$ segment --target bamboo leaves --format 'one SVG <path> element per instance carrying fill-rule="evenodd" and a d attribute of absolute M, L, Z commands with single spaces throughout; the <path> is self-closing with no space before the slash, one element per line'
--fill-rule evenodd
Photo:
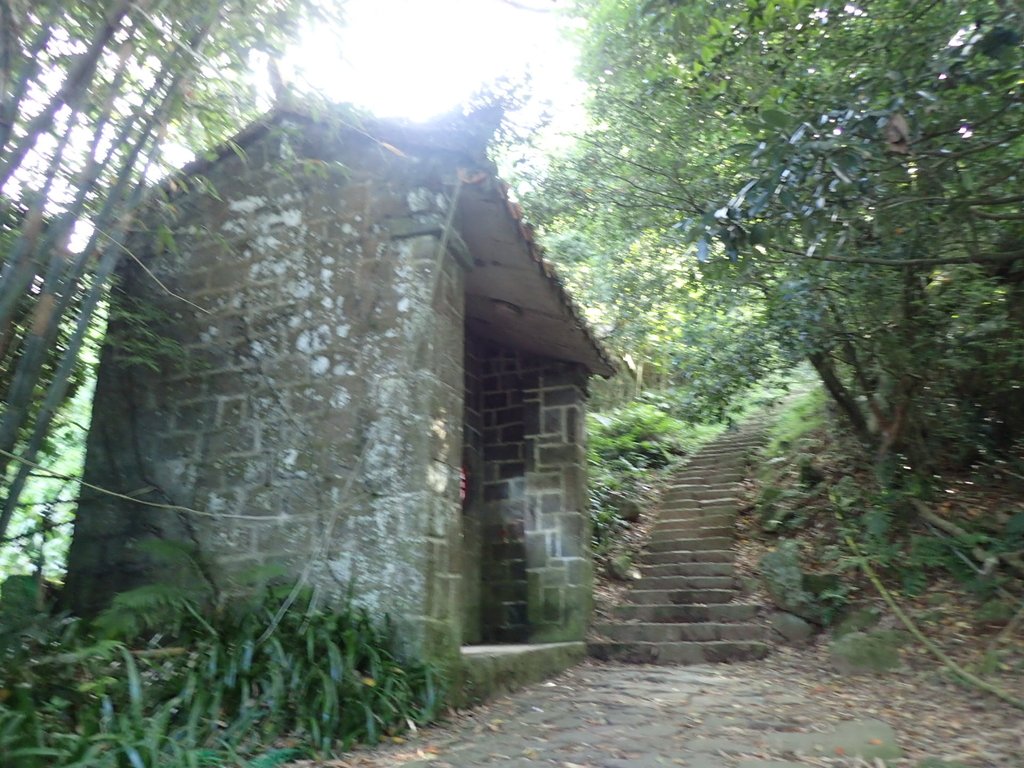
<path fill-rule="evenodd" d="M 109 0 L 103 3 L 2 3 L 0 42 L 0 221 L 0 387 L 4 405 L 0 415 L 0 544 L 4 540 L 31 466 L 45 446 L 54 421 L 84 371 L 83 355 L 96 331 L 112 277 L 124 255 L 129 229 L 153 179 L 169 171 L 160 150 L 170 138 L 187 145 L 190 137 L 205 144 L 224 140 L 257 112 L 250 88 L 243 86 L 249 50 L 277 46 L 293 32 L 301 15 L 315 5 L 307 0 L 284 0 L 259 7 L 202 0 Z"/>

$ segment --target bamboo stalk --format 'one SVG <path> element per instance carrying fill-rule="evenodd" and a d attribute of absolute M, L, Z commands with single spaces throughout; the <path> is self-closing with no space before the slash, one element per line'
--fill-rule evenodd
<path fill-rule="evenodd" d="M 59 133 L 65 147 L 72 130 L 58 131 L 54 124 L 65 119 L 63 106 L 89 106 L 88 126 L 93 132 L 89 154 L 73 151 L 81 170 L 61 152 L 50 153 L 43 182 L 45 193 L 23 223 L 13 249 L 6 255 L 0 287 L 0 337 L 5 343 L 0 365 L 7 380 L 6 409 L 0 418 L 0 475 L 5 476 L 11 461 L 19 464 L 0 508 L 0 536 L 2 540 L 42 442 L 69 388 L 98 306 L 121 255 L 132 215 L 146 197 L 147 177 L 163 143 L 170 121 L 185 108 L 178 97 L 184 85 L 204 63 L 204 49 L 227 14 L 222 3 L 205 0 L 187 17 L 162 14 L 164 6 L 173 7 L 169 0 L 109 0 L 111 7 L 103 14 L 89 10 L 75 22 L 77 30 L 92 29 L 79 35 L 87 50 L 63 71 L 64 81 L 46 99 L 39 114 L 17 123 L 20 96 L 2 106 L 12 111 L 14 146 L 7 146 L 0 161 L 0 185 L 18 171 L 40 134 Z M 114 111 L 118 100 L 133 88 L 124 88 L 130 63 L 152 52 L 163 61 L 154 86 L 142 93 L 141 104 L 132 100 L 127 116 Z M 45 50 L 55 27 L 36 19 L 43 27 L 30 44 L 40 55 L 17 71 L 17 84 L 13 68 L 2 76 L 20 93 L 29 91 L 46 64 Z M 57 179 L 67 179 L 74 190 L 73 199 L 47 228 L 42 225 L 46 201 Z M 87 221 L 94 227 L 86 247 L 73 256 L 65 246 L 76 222 Z M 55 352 L 58 336 L 70 334 L 59 361 Z M 115 126 L 107 149 L 99 151 L 107 126 Z M 51 5 L 54 24 L 68 11 L 58 4 Z M 43 283 L 37 297 L 28 292 L 32 281 L 41 277 Z M 24 318 L 24 306 L 30 305 L 31 318 Z M 47 257 L 41 273 L 38 255 Z M 51 374 L 47 366 L 52 359 L 57 369 Z"/>
<path fill-rule="evenodd" d="M 68 128 L 58 140 L 57 146 L 44 171 L 45 183 L 30 205 L 18 237 L 5 260 L 4 274 L 0 279 L 0 328 L 8 324 L 18 304 L 24 297 L 28 286 L 36 273 L 32 256 L 40 250 L 40 238 L 47 243 L 44 231 L 45 211 L 73 132 L 74 121 L 78 119 L 80 113 L 76 111 L 70 116 Z M 16 270 L 18 279 L 10 279 Z"/>
<path fill-rule="evenodd" d="M 19 73 L 17 85 L 10 90 L 10 95 L 0 106 L 0 153 L 6 147 L 14 128 L 15 120 L 30 83 L 37 77 L 41 67 L 40 55 L 51 39 L 53 28 L 49 18 L 43 18 L 36 35 L 26 52 L 26 56 L 22 59 L 23 66 Z M 0 92 L 5 93 L 9 92 L 5 89 Z"/>
<path fill-rule="evenodd" d="M 84 269 L 88 259 L 96 253 L 101 232 L 119 213 L 119 209 L 133 210 L 142 199 L 146 186 L 146 168 L 139 172 L 134 194 L 125 200 L 126 187 L 132 178 L 138 158 L 146 151 L 155 130 L 159 133 L 154 145 L 159 146 L 159 137 L 166 129 L 167 115 L 178 89 L 188 74 L 184 72 L 177 72 L 160 104 L 131 145 L 132 149 L 123 162 L 114 186 L 109 192 L 96 221 L 89 241 L 72 265 L 71 271 L 73 280 Z M 48 345 L 45 339 L 37 335 L 29 338 L 29 347 L 19 362 L 8 399 L 8 408 L 0 424 L 0 476 L 5 472 L 8 461 L 5 455 L 13 450 L 28 413 L 28 402 L 38 382 Z M 58 371 L 51 383 L 51 393 L 54 385 L 64 392 L 78 354 L 84 334 L 84 329 L 80 336 L 76 330 L 76 342 L 70 344 Z M 27 476 L 20 472 L 7 492 L 0 516 L 0 539 L 4 534 Z M 61 300 L 50 319 L 50 327 L 55 329 L 66 310 L 74 292 L 65 284 L 52 289 L 53 293 L 61 292 Z M 79 330 L 83 321 L 90 322 L 98 299 L 91 301 L 87 298 L 80 312 Z M 40 415 L 47 428 L 56 410 L 55 405 L 49 414 L 45 410 Z M 25 457 L 33 461 L 38 449 L 26 448 Z M 95 295 L 96 289 L 105 290 L 106 275 L 89 295 Z M 110 270 L 114 267 L 118 255 L 115 247 Z M 59 280 L 59 275 L 52 271 L 48 278 Z M 33 437 L 31 441 L 41 444 L 42 439 Z M 153 160 L 151 153 L 146 165 Z M 53 400 L 48 393 L 47 402 Z"/>
<path fill-rule="evenodd" d="M 87 261 L 93 254 L 88 245 L 70 265 L 64 284 L 53 284 L 60 276 L 55 272 L 60 268 L 63 255 L 61 251 L 75 224 L 83 216 L 89 194 L 94 190 L 104 169 L 120 146 L 131 145 L 130 136 L 134 121 L 145 115 L 162 84 L 158 78 L 157 85 L 125 119 L 104 155 L 98 153 L 106 126 L 110 123 L 114 101 L 120 94 L 118 88 L 125 76 L 130 48 L 123 46 L 120 52 L 121 63 L 116 71 L 103 106 L 103 117 L 94 125 L 93 138 L 88 151 L 89 160 L 78 179 L 75 197 L 38 246 L 38 252 L 53 254 L 43 283 L 44 289 L 50 285 L 52 292 L 62 297 L 57 320 L 75 292 L 69 285 L 77 280 Z M 18 279 L 7 285 L 0 298 L 0 327 L 10 322 L 10 316 L 19 301 L 23 300 L 28 283 L 37 273 L 30 258 L 25 263 L 25 269 Z M 98 215 L 100 220 L 105 220 L 104 212 L 110 208 L 106 204 Z M 15 245 L 16 250 L 22 245 L 22 237 Z M 107 202 L 117 202 L 112 193 Z M 170 61 L 161 74 L 165 75 Z M 124 163 L 131 165 L 130 156 Z M 6 445 L 0 436 L 0 446 Z M 34 243 L 29 243 L 27 248 L 31 249 Z"/>
<path fill-rule="evenodd" d="M 130 0 L 119 0 L 107 15 L 86 50 L 68 73 L 63 83 L 44 108 L 25 128 L 25 135 L 20 142 L 14 145 L 0 164 L 0 189 L 5 185 L 34 145 L 39 135 L 50 129 L 60 108 L 70 103 L 78 103 L 81 96 L 87 92 L 95 76 L 103 54 L 112 38 L 122 29 L 122 23 L 132 7 Z"/>

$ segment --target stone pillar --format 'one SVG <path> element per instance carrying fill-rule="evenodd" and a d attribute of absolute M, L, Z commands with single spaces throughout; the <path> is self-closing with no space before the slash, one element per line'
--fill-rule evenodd
<path fill-rule="evenodd" d="M 582 367 L 491 345 L 481 355 L 481 395 L 484 424 L 484 456 L 481 591 L 484 642 L 549 642 L 582 639 L 589 618 L 592 595 L 589 522 L 585 472 L 586 458 L 584 420 L 586 373 Z"/>
<path fill-rule="evenodd" d="M 527 545 L 528 615 L 531 642 L 551 642 L 583 639 L 590 616 L 592 601 L 592 572 L 586 472 L 585 419 L 586 373 L 579 365 L 549 361 L 535 361 L 536 368 L 524 375 L 526 499 L 525 536 Z"/>
<path fill-rule="evenodd" d="M 524 642 L 528 639 L 526 557 L 524 533 L 524 517 L 526 512 L 523 409 L 518 352 L 490 346 L 485 352 L 481 364 L 481 390 L 484 421 L 483 455 L 484 459 L 482 549 L 482 617 L 484 642 Z"/>
<path fill-rule="evenodd" d="M 462 597 L 462 645 L 482 643 L 483 633 L 482 613 L 483 553 L 482 529 L 483 495 L 485 468 L 483 455 L 484 425 L 481 383 L 481 350 L 479 342 L 467 335 L 465 357 L 465 395 L 463 435 L 463 464 L 466 474 L 465 498 L 462 503 L 461 581 Z"/>

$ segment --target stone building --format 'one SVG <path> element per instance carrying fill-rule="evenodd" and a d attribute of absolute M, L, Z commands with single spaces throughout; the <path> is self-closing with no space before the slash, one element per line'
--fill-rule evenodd
<path fill-rule="evenodd" d="M 540 251 L 484 152 L 493 127 L 477 116 L 418 126 L 281 112 L 250 129 L 219 155 L 192 167 L 172 183 L 143 219 L 116 289 L 98 380 L 85 472 L 86 482 L 124 495 L 84 492 L 69 560 L 67 602 L 84 613 L 98 608 L 119 591 L 160 578 L 225 599 L 258 573 L 305 580 L 325 600 L 354 600 L 396 621 L 409 651 L 434 658 L 451 657 L 463 644 L 561 641 L 582 639 L 590 605 L 591 575 L 585 485 L 584 411 L 588 376 L 613 370 Z M 176 562 L 147 540 L 177 541 L 190 555 Z"/>

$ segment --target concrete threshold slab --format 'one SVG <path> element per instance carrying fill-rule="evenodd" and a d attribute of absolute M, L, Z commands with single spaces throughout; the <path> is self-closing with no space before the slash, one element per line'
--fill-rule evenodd
<path fill-rule="evenodd" d="M 462 707 L 479 703 L 496 695 L 509 692 L 533 683 L 539 682 L 583 661 L 586 656 L 586 646 L 583 641 L 542 644 L 513 644 L 464 646 L 461 650 L 461 665 L 454 679 L 450 698 L 453 706 Z"/>

